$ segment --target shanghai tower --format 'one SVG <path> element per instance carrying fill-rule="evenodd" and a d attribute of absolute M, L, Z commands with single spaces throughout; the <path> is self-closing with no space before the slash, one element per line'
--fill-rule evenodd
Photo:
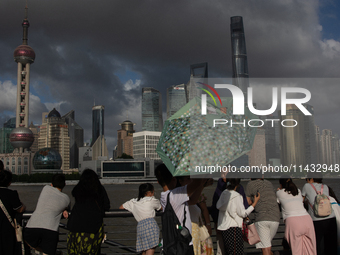
<path fill-rule="evenodd" d="M 231 18 L 230 28 L 231 36 L 232 60 L 233 84 L 239 87 L 245 95 L 247 92 L 247 88 L 249 87 L 249 83 L 248 78 L 249 78 L 248 69 L 247 57 L 246 48 L 245 37 L 244 33 L 243 20 L 241 16 L 235 16 Z"/>

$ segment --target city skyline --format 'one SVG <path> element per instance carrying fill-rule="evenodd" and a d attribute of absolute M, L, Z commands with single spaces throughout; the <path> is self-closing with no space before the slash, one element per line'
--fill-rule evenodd
<path fill-rule="evenodd" d="M 335 3 L 312 1 L 307 3 L 289 2 L 291 3 L 264 1 L 255 5 L 246 1 L 209 3 L 198 0 L 193 7 L 187 3 L 125 3 L 124 1 L 95 3 L 94 1 L 85 1 L 81 6 L 63 1 L 56 3 L 40 1 L 28 1 L 28 18 L 30 22 L 28 45 L 32 47 L 37 55 L 31 72 L 30 83 L 31 90 L 29 123 L 40 124 L 41 113 L 51 111 L 54 107 L 63 114 L 73 110 L 77 113 L 77 122 L 85 129 L 85 142 L 91 139 L 91 108 L 93 100 L 98 104 L 105 106 L 105 135 L 111 152 L 116 143 L 116 134 L 120 123 L 128 118 L 136 124 L 136 131 L 142 130 L 140 113 L 141 103 L 140 93 L 143 87 L 152 87 L 160 91 L 164 99 L 167 87 L 188 82 L 190 77 L 189 66 L 194 63 L 209 62 L 209 77 L 232 77 L 230 34 L 229 24 L 231 16 L 242 16 L 246 35 L 248 62 L 251 77 L 337 77 L 340 63 L 339 20 L 339 6 Z M 2 37 L 0 41 L 1 47 L 0 98 L 0 119 L 2 123 L 15 116 L 16 88 L 16 64 L 13 60 L 14 49 L 22 42 L 22 29 L 21 25 L 24 15 L 24 2 L 5 1 L 2 5 L 3 14 L 0 19 Z M 330 129 L 339 134 L 339 126 L 333 116 L 315 122 L 323 129 Z M 330 112 L 339 109 L 339 102 L 328 99 L 327 95 L 321 98 L 330 105 Z M 163 114 L 164 120 L 166 115 L 165 99 L 163 102 Z M 214 17 L 208 20 L 201 17 Z"/>

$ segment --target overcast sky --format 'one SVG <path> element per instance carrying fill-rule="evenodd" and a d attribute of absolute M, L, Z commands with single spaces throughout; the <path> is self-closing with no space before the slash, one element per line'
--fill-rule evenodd
<path fill-rule="evenodd" d="M 190 75 L 190 64 L 208 62 L 210 77 L 231 77 L 230 16 L 243 16 L 248 58 L 249 77 L 297 78 L 340 78 L 340 62 L 339 3 L 335 0 L 274 0 L 203 1 L 199 0 L 146 1 L 106 0 L 97 1 L 89 0 L 76 1 L 62 0 L 28 0 L 28 18 L 30 23 L 28 44 L 35 50 L 36 58 L 31 70 L 30 120 L 35 124 L 41 125 L 41 113 L 55 108 L 63 115 L 71 110 L 75 110 L 76 122 L 85 129 L 85 141 L 89 141 L 91 137 L 92 107 L 94 103 L 105 106 L 105 134 L 110 155 L 116 143 L 117 132 L 120 123 L 127 119 L 136 123 L 135 130 L 141 131 L 141 87 L 154 87 L 162 92 L 163 112 L 166 112 L 166 88 L 176 84 L 187 83 Z M 25 0 L 2 0 L 0 6 L 0 124 L 14 116 L 16 97 L 16 78 L 17 66 L 13 58 L 14 49 L 22 43 L 22 29 L 21 24 L 24 17 Z M 319 120 L 321 128 L 339 129 L 338 113 L 339 105 L 338 95 L 325 86 L 324 90 L 329 92 L 330 98 L 324 95 L 323 101 L 335 100 L 330 104 L 333 111 L 332 120 Z"/>

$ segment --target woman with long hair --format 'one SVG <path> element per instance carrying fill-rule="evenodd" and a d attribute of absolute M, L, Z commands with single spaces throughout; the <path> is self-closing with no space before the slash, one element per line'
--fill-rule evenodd
<path fill-rule="evenodd" d="M 77 185 L 72 189 L 72 195 L 75 199 L 75 203 L 72 209 L 67 226 L 70 231 L 67 240 L 67 249 L 69 255 L 78 254 L 100 254 L 100 246 L 104 238 L 104 230 L 103 219 L 106 211 L 110 210 L 110 202 L 105 189 L 100 182 L 97 174 L 92 169 L 85 169 L 83 172 Z"/>
<path fill-rule="evenodd" d="M 281 204 L 282 212 L 283 219 L 285 223 L 285 238 L 289 244 L 291 248 L 293 255 L 302 255 L 300 254 L 316 255 L 316 241 L 314 228 L 312 219 L 306 210 L 303 205 L 303 198 L 300 191 L 293 182 L 290 178 L 281 178 L 279 182 L 280 182 L 280 187 L 276 193 L 278 202 Z"/>
<path fill-rule="evenodd" d="M 138 198 L 131 199 L 120 206 L 119 209 L 125 209 L 129 211 L 133 214 L 135 218 L 138 223 L 137 228 L 137 233 L 136 248 L 137 252 L 142 252 L 143 255 L 154 255 L 155 249 L 159 243 L 159 228 L 157 223 L 154 218 L 155 216 L 155 210 L 160 210 L 161 206 L 160 201 L 154 197 L 154 188 L 152 184 L 148 183 L 144 183 L 139 186 L 139 191 Z"/>
<path fill-rule="evenodd" d="M 242 227 L 243 219 L 247 217 L 254 209 L 254 208 L 260 199 L 260 193 L 255 194 L 253 204 L 246 209 L 245 209 L 242 195 L 236 191 L 240 183 L 240 178 L 232 178 L 228 180 L 226 190 L 223 191 L 216 205 L 217 209 L 219 209 L 218 224 L 217 229 L 221 231 L 223 237 L 225 254 L 232 255 L 240 255 L 244 254 L 244 245 L 242 237 Z"/>
<path fill-rule="evenodd" d="M 16 213 L 20 213 L 24 212 L 26 207 L 21 202 L 18 195 L 17 191 L 8 189 L 12 181 L 12 173 L 9 171 L 1 169 L 0 174 L 0 199 L 13 223 L 15 218 Z M 18 254 L 20 248 L 18 249 L 15 230 L 7 217 L 5 213 L 2 212 L 2 208 L 0 208 L 0 254 Z"/>

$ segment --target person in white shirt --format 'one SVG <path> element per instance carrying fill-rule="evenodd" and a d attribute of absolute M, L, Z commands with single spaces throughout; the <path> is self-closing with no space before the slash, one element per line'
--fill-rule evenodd
<path fill-rule="evenodd" d="M 29 220 L 24 231 L 24 241 L 31 247 L 46 254 L 53 255 L 56 253 L 59 236 L 59 224 L 62 214 L 67 220 L 68 216 L 68 211 L 70 203 L 70 199 L 68 195 L 62 192 L 62 191 L 65 186 L 65 177 L 62 173 L 53 175 L 51 185 L 46 185 L 42 190 L 39 197 L 36 208 Z"/>
<path fill-rule="evenodd" d="M 282 211 L 282 216 L 285 223 L 285 238 L 291 248 L 293 255 L 307 254 L 312 255 L 316 255 L 316 241 L 314 228 L 312 219 L 306 210 L 303 205 L 303 198 L 300 191 L 292 181 L 291 179 L 281 178 L 280 181 L 280 187 L 276 193 L 278 203 L 282 204 L 281 205 Z"/>
<path fill-rule="evenodd" d="M 164 212 L 167 202 L 167 198 L 169 191 L 170 193 L 169 200 L 178 219 L 182 223 L 183 221 L 185 226 L 189 231 L 191 235 L 192 229 L 190 214 L 188 205 L 192 204 L 196 204 L 203 189 L 205 187 L 213 183 L 213 179 L 199 179 L 195 178 L 192 182 L 187 185 L 180 187 L 176 188 L 177 180 L 171 173 L 165 165 L 166 164 L 160 164 L 155 170 L 155 174 L 159 184 L 162 186 L 163 190 L 160 201 Z M 182 255 L 194 255 L 193 247 L 193 243 L 190 241 L 188 253 Z M 186 213 L 185 222 L 184 222 L 184 210 Z"/>
<path fill-rule="evenodd" d="M 159 200 L 154 197 L 154 189 L 153 185 L 149 183 L 139 185 L 139 194 L 137 199 L 135 198 L 128 201 L 121 205 L 118 209 L 125 209 L 131 212 L 134 216 L 138 223 L 137 228 L 137 235 L 136 248 L 137 252 L 142 252 L 143 255 L 154 255 L 155 249 L 159 243 L 159 228 L 157 223 L 154 218 L 156 213 L 155 210 L 159 210 L 162 208 Z"/>
<path fill-rule="evenodd" d="M 229 179 L 229 183 L 227 183 L 227 188 L 222 193 L 216 205 L 219 210 L 217 229 L 222 231 L 222 234 L 224 242 L 225 254 L 234 254 L 232 255 L 244 254 L 243 252 L 244 248 L 242 236 L 242 228 L 243 218 L 246 218 L 253 210 L 260 198 L 260 194 L 259 193 L 254 196 L 254 202 L 246 210 L 244 206 L 243 198 L 236 190 L 240 183 L 240 179 L 237 178 L 233 179 Z"/>

